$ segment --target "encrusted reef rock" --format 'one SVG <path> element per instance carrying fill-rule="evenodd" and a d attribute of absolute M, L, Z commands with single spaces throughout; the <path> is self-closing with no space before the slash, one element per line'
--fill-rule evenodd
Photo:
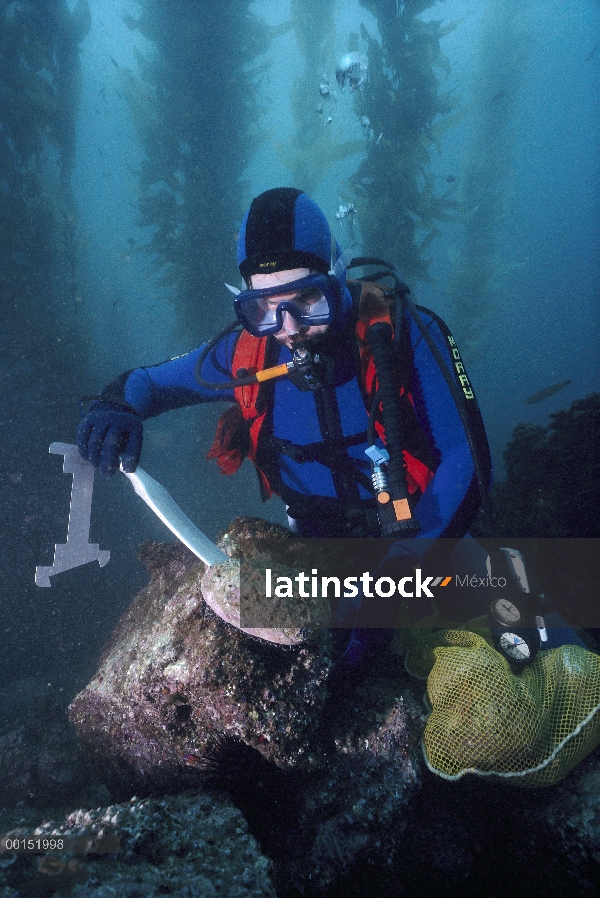
<path fill-rule="evenodd" d="M 310 767 L 318 764 L 318 722 L 326 696 L 325 682 L 332 666 L 332 635 L 325 629 L 314 629 L 306 643 L 291 647 L 276 646 L 252 637 L 223 622 L 205 605 L 200 586 L 206 566 L 181 546 L 146 544 L 141 554 L 152 574 L 150 584 L 138 594 L 121 620 L 103 656 L 97 675 L 72 703 L 69 714 L 90 758 L 113 793 L 172 791 L 197 782 L 196 767 L 217 735 L 232 735 L 281 767 Z"/>
<path fill-rule="evenodd" d="M 515 427 L 503 454 L 506 468 L 506 481 L 497 483 L 493 489 L 494 522 L 496 534 L 516 537 L 595 538 L 600 530 L 600 393 L 594 393 L 551 415 L 548 427 L 521 423 Z"/>
<path fill-rule="evenodd" d="M 270 568 L 273 579 L 280 575 L 293 577 L 306 567 L 305 549 L 306 541 L 292 539 L 288 530 L 257 519 L 236 518 L 221 539 L 221 546 L 229 556 L 229 560 L 214 565 L 204 572 L 201 582 L 202 596 L 207 605 L 223 620 L 245 633 L 277 645 L 293 646 L 305 642 L 311 629 L 328 626 L 332 613 L 327 598 L 305 595 L 301 598 L 294 596 L 265 595 L 265 568 Z M 251 621 L 260 622 L 260 626 L 250 626 Z M 276 547 L 283 549 L 283 559 L 278 551 Z"/>
<path fill-rule="evenodd" d="M 362 869 L 367 877 L 362 894 L 376 894 L 369 887 L 374 870 L 389 867 L 404 844 L 406 831 L 411 825 L 409 802 L 419 791 L 421 766 L 419 740 L 423 725 L 423 712 L 402 672 L 401 661 L 384 652 L 358 684 L 334 689 L 326 708 L 328 720 L 327 735 L 330 741 L 327 766 L 313 774 L 300 790 L 293 827 L 288 831 L 284 851 L 285 872 L 301 895 L 327 894 L 343 880 Z"/>
<path fill-rule="evenodd" d="M 569 859 L 572 873 L 571 879 L 573 892 L 582 895 L 598 895 L 600 891 L 600 753 L 596 751 L 553 791 L 548 805 L 540 815 L 545 832 L 552 832 L 552 841 L 555 852 L 560 857 Z"/>
<path fill-rule="evenodd" d="M 387 648 L 373 656 L 358 678 L 333 666 L 349 635 L 325 629 L 313 629 L 306 642 L 292 646 L 273 645 L 243 633 L 221 620 L 205 605 L 200 586 L 205 567 L 179 545 L 145 544 L 142 555 L 151 572 L 151 582 L 139 593 L 117 627 L 93 681 L 74 699 L 69 712 L 87 756 L 115 798 L 162 794 L 192 788 L 226 789 L 275 865 L 278 895 L 288 889 L 324 894 L 366 857 L 374 864 L 386 864 L 396 850 L 406 826 L 405 809 L 420 781 L 423 708 L 415 699 L 400 658 Z M 238 521 L 234 530 L 236 546 L 244 542 Z"/>
<path fill-rule="evenodd" d="M 374 697 L 361 708 L 347 708 L 340 718 L 343 701 L 327 702 L 334 684 L 331 677 L 336 648 L 332 630 L 313 628 L 304 643 L 292 646 L 273 645 L 230 626 L 213 613 L 203 599 L 201 584 L 206 567 L 182 546 L 149 543 L 142 546 L 142 557 L 152 573 L 149 585 L 138 594 L 120 622 L 104 654 L 95 677 L 70 705 L 70 717 L 88 756 L 114 794 L 163 792 L 196 785 L 220 738 L 232 738 L 256 751 L 266 760 L 283 769 L 313 770 L 321 766 L 330 752 L 340 753 L 356 729 L 363 739 L 370 739 L 394 708 L 393 700 L 376 721 L 373 717 Z M 272 538 L 274 525 L 237 520 L 221 542 L 231 550 L 248 545 L 253 553 L 262 533 Z"/>
<path fill-rule="evenodd" d="M 7 830 L 11 838 L 35 837 L 46 841 L 64 839 L 65 850 L 33 855 L 7 853 L 0 856 L 0 896 L 68 894 L 74 898 L 113 898 L 117 896 L 143 896 L 149 898 L 160 895 L 244 898 L 276 898 L 270 875 L 270 862 L 260 851 L 242 815 L 226 796 L 217 794 L 181 795 L 146 800 L 133 798 L 128 803 L 90 810 L 79 808 L 62 820 L 45 822 L 35 827 L 14 826 Z"/>

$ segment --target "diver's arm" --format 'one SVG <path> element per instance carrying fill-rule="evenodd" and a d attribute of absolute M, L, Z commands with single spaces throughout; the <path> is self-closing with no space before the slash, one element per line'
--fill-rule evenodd
<path fill-rule="evenodd" d="M 124 373 L 104 388 L 77 429 L 77 444 L 80 454 L 105 476 L 111 477 L 122 463 L 123 470 L 129 473 L 135 471 L 140 459 L 143 436 L 143 420 L 169 410 L 196 403 L 220 399 L 233 401 L 233 390 L 212 390 L 200 386 L 195 377 L 195 368 L 203 346 L 191 353 L 152 367 L 135 369 Z M 231 379 L 231 355 L 237 335 L 229 334 L 218 343 L 202 365 L 202 375 L 208 382 L 225 383 Z"/>
<path fill-rule="evenodd" d="M 427 344 L 413 323 L 411 334 L 414 350 L 415 388 L 414 392 L 415 410 L 439 455 L 440 462 L 432 481 L 416 506 L 415 516 L 423 521 L 422 535 L 433 537 L 461 537 L 465 535 L 479 511 L 481 501 L 469 440 L 454 398 Z M 478 452 L 483 475 L 489 487 L 491 480 L 491 459 L 484 427 L 477 401 L 454 339 L 444 322 L 431 313 L 423 312 L 422 316 L 451 373 L 464 403 L 464 410 L 469 426 L 471 440 Z"/>
<path fill-rule="evenodd" d="M 234 401 L 233 390 L 211 390 L 200 385 L 195 376 L 195 370 L 198 359 L 206 346 L 202 346 L 189 353 L 156 365 L 138 368 L 125 373 L 104 388 L 99 396 L 101 400 L 113 400 L 126 402 L 144 419 L 158 415 L 166 411 L 208 401 Z M 234 345 L 239 335 L 235 333 L 223 338 L 208 355 L 202 366 L 202 378 L 208 382 L 223 383 L 232 379 L 231 368 Z"/>

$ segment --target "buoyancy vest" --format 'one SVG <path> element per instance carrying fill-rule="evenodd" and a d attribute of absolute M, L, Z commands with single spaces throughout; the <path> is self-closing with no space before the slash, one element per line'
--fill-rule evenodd
<path fill-rule="evenodd" d="M 273 394 L 265 388 L 266 384 L 256 384 L 234 387 L 235 403 L 219 419 L 213 444 L 206 457 L 216 459 L 223 473 L 229 475 L 237 471 L 246 457 L 253 463 L 258 473 L 262 496 L 265 500 L 278 493 L 259 458 L 261 434 L 269 409 L 269 396 Z M 355 334 L 358 346 L 359 367 L 358 378 L 367 410 L 371 411 L 378 384 L 373 354 L 367 339 L 368 330 L 375 322 L 385 322 L 394 328 L 392 317 L 393 299 L 379 285 L 367 282 L 349 281 L 348 285 L 355 298 Z M 434 476 L 436 465 L 429 442 L 419 426 L 414 408 L 410 386 L 410 365 L 406 359 L 397 373 L 399 382 L 399 401 L 402 406 L 411 448 L 403 448 L 409 494 L 423 493 Z M 258 338 L 243 330 L 235 347 L 232 365 L 234 376 L 240 369 L 250 374 L 265 368 L 270 345 L 268 337 Z M 380 403 L 375 412 L 374 428 L 378 436 L 385 442 L 385 433 Z M 409 351 L 409 341 L 405 340 L 405 349 Z M 300 453 L 304 447 L 297 447 Z"/>

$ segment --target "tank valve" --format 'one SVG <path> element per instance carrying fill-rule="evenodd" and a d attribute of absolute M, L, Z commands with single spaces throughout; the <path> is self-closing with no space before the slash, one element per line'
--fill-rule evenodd
<path fill-rule="evenodd" d="M 373 444 L 365 450 L 365 454 L 370 458 L 373 464 L 373 469 L 371 477 L 376 496 L 380 502 L 384 503 L 389 501 L 388 481 L 386 472 L 382 469 L 381 465 L 389 462 L 389 454 L 386 449 L 381 449 Z"/>
<path fill-rule="evenodd" d="M 407 499 L 402 497 L 401 493 L 390 484 L 387 469 L 382 467 L 389 461 L 389 454 L 386 449 L 371 445 L 365 450 L 365 454 L 369 457 L 373 465 L 371 478 L 377 502 L 377 511 L 381 533 L 385 537 L 414 534 L 420 527 L 419 523 L 413 519 Z"/>

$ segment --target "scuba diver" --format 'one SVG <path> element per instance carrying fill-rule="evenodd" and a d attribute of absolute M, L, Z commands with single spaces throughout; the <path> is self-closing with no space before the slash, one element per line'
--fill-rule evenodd
<path fill-rule="evenodd" d="M 155 365 L 127 371 L 103 389 L 77 428 L 79 453 L 104 475 L 134 471 L 141 457 L 143 421 L 169 410 L 198 403 L 221 400 L 232 404 L 221 417 L 208 457 L 216 459 L 224 474 L 233 474 L 247 457 L 257 469 L 262 497 L 279 496 L 286 505 L 290 529 L 304 538 L 392 537 L 395 543 L 377 571 L 398 578 L 410 573 L 440 537 L 452 538 L 451 570 L 486 576 L 488 552 L 467 534 L 480 509 L 491 480 L 491 460 L 481 414 L 453 336 L 441 318 L 420 306 L 416 311 L 407 288 L 391 266 L 367 279 L 346 281 L 347 259 L 332 236 L 325 214 L 304 192 L 278 187 L 255 197 L 238 232 L 237 261 L 246 288 L 235 293 L 236 322 L 208 343 L 183 356 Z M 389 601 L 360 598 L 339 606 L 335 625 L 353 630 L 342 660 L 350 667 L 360 664 L 368 650 L 388 641 L 397 612 Z M 489 602 L 489 594 L 473 589 L 471 615 L 476 617 Z M 372 264 L 382 267 L 380 260 L 357 259 L 353 266 Z M 415 599 L 413 617 L 428 613 Z M 390 289 L 379 284 L 391 272 L 394 285 Z"/>

